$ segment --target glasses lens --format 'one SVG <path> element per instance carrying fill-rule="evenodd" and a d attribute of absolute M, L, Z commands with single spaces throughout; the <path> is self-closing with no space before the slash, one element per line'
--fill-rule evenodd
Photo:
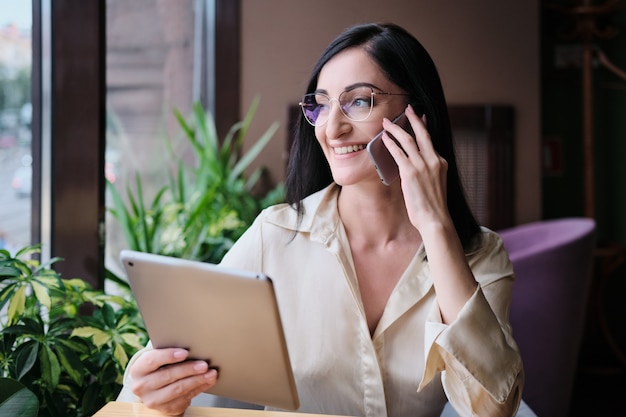
<path fill-rule="evenodd" d="M 309 123 L 314 126 L 324 123 L 327 117 L 329 105 L 329 101 L 328 97 L 322 94 L 305 94 L 300 104 L 304 115 Z"/>
<path fill-rule="evenodd" d="M 341 110 L 346 117 L 354 121 L 362 121 L 368 118 L 372 112 L 373 102 L 373 89 L 370 87 L 359 87 L 342 92 L 338 99 Z M 322 125 L 327 122 L 330 109 L 330 99 L 327 95 L 319 93 L 312 93 L 304 95 L 300 104 L 304 115 L 309 123 L 314 126 Z"/>
<path fill-rule="evenodd" d="M 359 87 L 354 89 L 345 91 L 339 96 L 339 100 L 340 106 L 344 114 L 350 119 L 354 121 L 362 121 L 368 118 L 372 112 L 373 102 L 373 90 L 369 87 Z"/>

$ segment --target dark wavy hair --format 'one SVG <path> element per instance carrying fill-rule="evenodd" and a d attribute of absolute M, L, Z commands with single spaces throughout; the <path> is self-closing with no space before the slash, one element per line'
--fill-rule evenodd
<path fill-rule="evenodd" d="M 306 93 L 311 93 L 316 89 L 320 71 L 330 59 L 348 48 L 362 47 L 379 66 L 388 79 L 410 95 L 409 100 L 416 112 L 426 114 L 428 128 L 435 150 L 448 162 L 447 185 L 447 198 L 448 208 L 458 234 L 465 249 L 469 250 L 472 239 L 479 231 L 479 226 L 468 205 L 458 173 L 447 106 L 441 82 L 435 65 L 425 48 L 421 45 L 417 39 L 404 29 L 394 24 L 383 24 L 371 23 L 350 27 L 333 40 L 324 51 L 313 69 L 307 88 Z M 329 185 L 333 180 L 329 165 L 316 139 L 314 129 L 300 113 L 295 125 L 293 145 L 290 152 L 285 183 L 286 187 L 286 199 L 298 212 L 301 217 L 303 213 L 302 199 Z"/>

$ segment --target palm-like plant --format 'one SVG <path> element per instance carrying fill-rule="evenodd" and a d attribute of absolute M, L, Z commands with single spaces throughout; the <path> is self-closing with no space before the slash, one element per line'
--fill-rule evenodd
<path fill-rule="evenodd" d="M 107 183 L 114 203 L 109 212 L 120 222 L 129 249 L 216 263 L 250 224 L 261 209 L 269 205 L 282 201 L 284 193 L 281 183 L 263 196 L 254 195 L 253 191 L 264 171 L 262 167 L 247 175 L 248 168 L 271 139 L 278 127 L 275 121 L 244 155 L 243 144 L 258 103 L 258 98 L 252 104 L 244 120 L 233 125 L 223 141 L 219 141 L 213 117 L 197 103 L 190 120 L 186 120 L 177 110 L 174 114 L 195 155 L 194 164 L 190 166 L 179 158 L 175 175 L 170 175 L 169 184 L 160 188 L 150 204 L 145 203 L 141 178 L 138 174 L 135 179 L 136 196 L 127 186 L 126 191 L 128 207 L 121 196 L 112 183 Z"/>

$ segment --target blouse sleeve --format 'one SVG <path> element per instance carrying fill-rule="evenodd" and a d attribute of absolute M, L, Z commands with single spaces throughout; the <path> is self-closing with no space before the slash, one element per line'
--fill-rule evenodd
<path fill-rule="evenodd" d="M 223 266 L 254 271 L 263 271 L 263 252 L 262 229 L 263 217 L 266 212 L 262 212 L 254 221 L 252 224 L 228 251 L 220 263 Z"/>
<path fill-rule="evenodd" d="M 132 386 L 133 382 L 129 371 L 131 367 L 138 358 L 145 352 L 152 349 L 152 345 L 150 340 L 146 346 L 135 353 L 127 364 L 123 378 L 123 386 L 116 400 L 122 402 L 141 402 L 139 398 L 132 393 Z"/>
<path fill-rule="evenodd" d="M 467 256 L 479 286 L 463 308 L 454 322 L 448 325 L 443 324 L 437 303 L 433 305 L 426 327 L 426 363 L 424 375 L 420 389 L 428 383 L 438 372 L 442 372 L 442 383 L 448 399 L 460 415 L 501 416 L 513 416 L 520 404 L 524 379 L 522 360 L 516 343 L 513 338 L 509 318 L 512 287 L 514 279 L 511 263 L 499 237 L 494 232 L 487 232 L 485 236 L 483 248 L 475 254 Z"/>

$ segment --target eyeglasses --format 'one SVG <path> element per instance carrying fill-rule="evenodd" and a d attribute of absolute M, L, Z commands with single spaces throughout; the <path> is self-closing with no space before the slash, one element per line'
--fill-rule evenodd
<path fill-rule="evenodd" d="M 382 92 L 375 92 L 373 88 L 368 86 L 360 86 L 342 92 L 338 98 L 331 98 L 327 95 L 323 93 L 312 93 L 304 95 L 301 102 L 299 104 L 307 121 L 313 126 L 320 126 L 325 124 L 328 120 L 331 107 L 331 101 L 338 101 L 341 112 L 349 119 L 356 122 L 365 120 L 371 115 L 374 104 L 374 96 L 378 95 L 397 96 L 408 96 L 410 94 Z"/>

